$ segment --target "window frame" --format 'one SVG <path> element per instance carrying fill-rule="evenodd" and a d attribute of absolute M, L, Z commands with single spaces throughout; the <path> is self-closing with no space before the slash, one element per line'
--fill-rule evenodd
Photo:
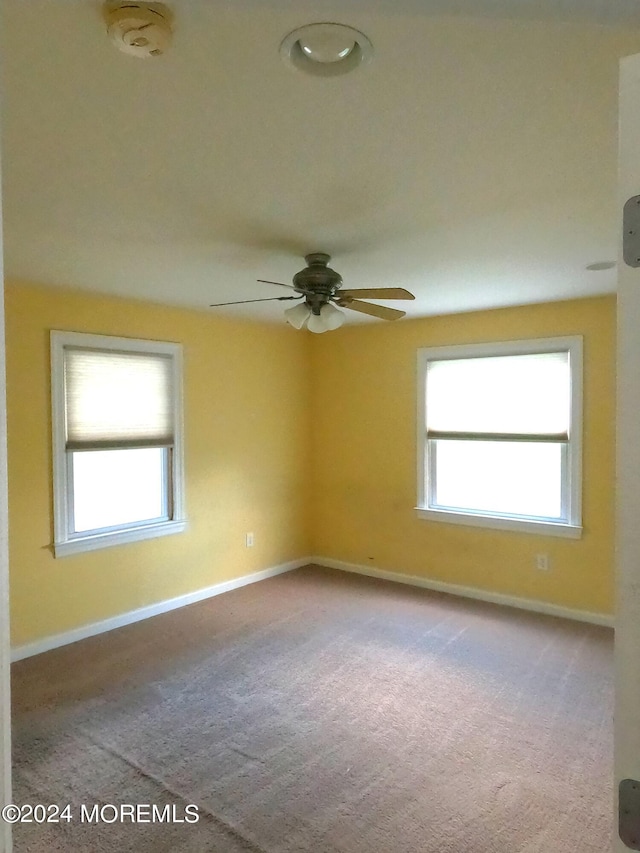
<path fill-rule="evenodd" d="M 416 516 L 421 519 L 494 529 L 516 531 L 578 539 L 582 534 L 582 432 L 583 410 L 583 341 L 580 335 L 571 336 L 508 341 L 488 343 L 419 348 L 417 354 L 417 496 Z M 435 439 L 428 440 L 426 435 L 427 389 L 426 384 L 428 363 L 432 361 L 551 353 L 568 351 L 571 388 L 571 406 L 569 432 L 569 440 L 563 444 L 563 454 L 566 474 L 562 483 L 562 504 L 566 520 L 557 521 L 521 515 L 436 507 L 432 503 L 435 475 Z"/>
<path fill-rule="evenodd" d="M 181 532 L 185 531 L 183 435 L 182 345 L 175 343 L 65 331 L 52 330 L 50 334 L 51 374 L 52 436 L 54 542 L 53 546 L 55 558 Z M 66 450 L 66 400 L 64 382 L 64 350 L 68 347 L 96 350 L 158 354 L 170 357 L 172 366 L 174 439 L 173 445 L 165 447 L 163 456 L 166 469 L 164 502 L 167 512 L 165 517 L 77 533 L 70 530 L 73 513 L 73 453 L 82 451 Z"/>

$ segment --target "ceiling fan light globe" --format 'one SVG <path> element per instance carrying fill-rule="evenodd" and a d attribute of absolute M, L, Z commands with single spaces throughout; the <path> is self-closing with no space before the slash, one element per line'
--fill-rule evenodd
<path fill-rule="evenodd" d="M 343 312 L 339 311 L 336 307 L 329 302 L 320 309 L 320 314 L 327 330 L 335 330 L 342 326 L 345 318 Z"/>
<path fill-rule="evenodd" d="M 311 310 L 306 303 L 301 303 L 284 311 L 286 321 L 296 329 L 301 329 L 311 314 Z"/>
<path fill-rule="evenodd" d="M 316 333 L 322 333 L 328 331 L 329 327 L 326 322 L 325 318 L 320 314 L 311 314 L 307 323 L 307 327 L 311 332 Z"/>

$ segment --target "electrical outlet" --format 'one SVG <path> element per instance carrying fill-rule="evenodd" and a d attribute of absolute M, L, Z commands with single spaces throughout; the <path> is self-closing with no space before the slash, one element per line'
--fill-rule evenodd
<path fill-rule="evenodd" d="M 246 547 L 253 547 L 254 545 L 254 533 L 252 532 L 247 532 L 245 536 L 245 543 Z"/>
<path fill-rule="evenodd" d="M 536 569 L 540 570 L 545 571 L 549 570 L 550 564 L 549 555 L 546 553 L 537 553 L 535 560 Z"/>

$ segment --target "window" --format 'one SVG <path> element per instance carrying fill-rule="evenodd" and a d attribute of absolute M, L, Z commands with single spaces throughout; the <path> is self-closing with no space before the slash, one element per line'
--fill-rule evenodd
<path fill-rule="evenodd" d="M 521 530 L 578 538 L 581 534 L 581 430 L 582 338 L 571 337 L 481 345 L 422 349 L 418 351 L 418 517 L 471 525 Z"/>
<path fill-rule="evenodd" d="M 176 344 L 55 331 L 51 332 L 55 555 L 59 556 L 182 531 L 185 527 L 182 494 L 181 384 L 181 346 Z"/>

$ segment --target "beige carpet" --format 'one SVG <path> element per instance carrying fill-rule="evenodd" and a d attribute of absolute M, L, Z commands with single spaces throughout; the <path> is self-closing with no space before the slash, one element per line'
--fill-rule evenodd
<path fill-rule="evenodd" d="M 15 801 L 71 804 L 71 823 L 16 826 L 16 853 L 60 851 L 166 853 L 295 853 L 605 853 L 611 844 L 612 631 L 430 593 L 400 585 L 309 567 L 14 665 Z M 199 823 L 82 823 L 80 804 L 173 804 L 180 818 L 187 803 L 199 806 Z"/>

